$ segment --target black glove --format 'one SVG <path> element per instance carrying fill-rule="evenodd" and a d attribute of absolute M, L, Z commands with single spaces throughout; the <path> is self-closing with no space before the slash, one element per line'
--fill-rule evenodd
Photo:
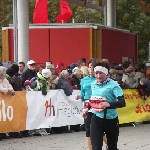
<path fill-rule="evenodd" d="M 48 94 L 47 93 L 46 88 L 42 88 L 42 93 L 44 96 Z"/>

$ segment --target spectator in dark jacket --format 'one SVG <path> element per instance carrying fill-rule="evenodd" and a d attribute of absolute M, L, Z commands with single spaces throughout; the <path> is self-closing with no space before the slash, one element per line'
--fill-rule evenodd
<path fill-rule="evenodd" d="M 28 69 L 23 72 L 22 77 L 22 83 L 23 85 L 26 80 L 31 80 L 32 78 L 38 76 L 36 75 L 35 66 L 35 61 L 31 60 L 30 61 L 29 60 L 27 64 L 28 68 Z"/>
<path fill-rule="evenodd" d="M 58 89 L 63 89 L 66 96 L 68 96 L 72 95 L 73 90 L 72 89 L 67 80 L 67 79 L 69 75 L 68 71 L 67 70 L 63 70 L 60 74 L 60 78 L 58 79 L 58 83 L 56 87 Z"/>
<path fill-rule="evenodd" d="M 149 95 L 150 97 L 150 80 L 149 80 L 145 78 L 141 78 L 140 81 L 140 83 L 138 87 L 139 95 L 144 97 L 143 98 L 145 101 Z"/>
<path fill-rule="evenodd" d="M 31 60 L 27 62 L 28 69 L 23 72 L 22 75 L 22 87 L 24 87 L 24 84 L 26 80 L 31 80 L 32 78 L 38 76 L 36 75 L 35 66 L 35 61 Z M 26 137 L 30 136 L 29 131 L 27 130 L 23 131 L 22 132 L 23 137 Z"/>
<path fill-rule="evenodd" d="M 10 68 L 14 70 L 15 72 L 15 76 L 11 79 L 11 83 L 13 87 L 14 91 L 22 91 L 22 81 L 20 77 L 18 77 L 19 75 L 18 71 L 19 73 L 19 66 L 17 64 L 13 64 Z"/>
<path fill-rule="evenodd" d="M 69 65 L 66 69 L 68 71 L 69 75 L 67 79 L 67 80 L 69 84 L 72 88 L 73 89 L 77 89 L 77 86 L 72 84 L 71 81 L 73 74 L 72 75 L 72 70 Z"/>
<path fill-rule="evenodd" d="M 58 84 L 56 86 L 57 89 L 63 89 L 66 96 L 68 96 L 72 95 L 73 90 L 72 89 L 72 88 L 69 84 L 67 80 L 67 79 L 69 76 L 69 74 L 67 70 L 63 70 L 60 74 L 58 81 Z M 67 128 L 69 127 L 67 126 L 63 126 L 62 128 L 62 132 L 64 132 L 68 133 L 73 132 Z"/>

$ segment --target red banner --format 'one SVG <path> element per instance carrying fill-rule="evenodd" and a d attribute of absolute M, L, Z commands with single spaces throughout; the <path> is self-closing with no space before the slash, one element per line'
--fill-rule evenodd
<path fill-rule="evenodd" d="M 47 4 L 47 0 L 36 0 L 36 2 L 33 15 L 33 22 L 34 24 L 43 23 L 48 23 L 48 11 Z"/>
<path fill-rule="evenodd" d="M 60 13 L 57 17 L 57 22 L 60 23 L 64 22 L 68 22 L 68 21 L 70 18 L 72 14 L 72 12 L 69 6 L 68 2 L 61 0 L 60 1 Z"/>

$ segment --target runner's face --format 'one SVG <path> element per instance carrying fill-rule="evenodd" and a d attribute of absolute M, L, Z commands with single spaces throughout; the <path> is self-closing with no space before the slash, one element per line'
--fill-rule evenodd
<path fill-rule="evenodd" d="M 101 83 L 106 80 L 107 77 L 105 73 L 104 75 L 104 73 L 100 71 L 96 71 L 95 75 L 98 83 Z"/>

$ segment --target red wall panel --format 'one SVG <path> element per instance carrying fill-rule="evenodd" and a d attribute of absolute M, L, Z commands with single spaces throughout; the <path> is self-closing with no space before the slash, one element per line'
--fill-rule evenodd
<path fill-rule="evenodd" d="M 9 43 L 9 59 L 10 61 L 14 61 L 14 44 L 13 33 L 13 29 L 8 29 Z"/>
<path fill-rule="evenodd" d="M 54 29 L 50 29 L 50 59 L 55 65 L 60 61 L 64 63 L 66 67 L 67 66 L 69 65 L 73 62 L 75 62 L 76 63 L 79 59 L 84 57 L 85 58 L 87 59 L 87 62 L 90 58 L 90 28 L 56 28 Z"/>
<path fill-rule="evenodd" d="M 114 62 L 118 63 L 122 63 L 122 57 L 134 58 L 134 61 L 137 61 L 137 36 L 134 34 L 125 33 L 120 31 L 118 31 L 107 29 L 102 29 L 102 58 L 107 58 L 111 63 Z"/>
<path fill-rule="evenodd" d="M 49 45 L 49 29 L 30 29 L 29 32 L 29 59 L 32 59 L 38 63 L 44 63 L 49 60 L 49 50 L 50 52 Z M 9 29 L 9 57 L 10 61 L 13 61 L 14 59 L 14 46 L 13 33 L 13 29 Z"/>
<path fill-rule="evenodd" d="M 29 32 L 30 37 L 29 38 L 29 58 L 37 62 L 38 63 L 44 63 L 49 60 L 49 50 L 50 52 L 49 45 L 49 29 L 30 29 Z"/>

